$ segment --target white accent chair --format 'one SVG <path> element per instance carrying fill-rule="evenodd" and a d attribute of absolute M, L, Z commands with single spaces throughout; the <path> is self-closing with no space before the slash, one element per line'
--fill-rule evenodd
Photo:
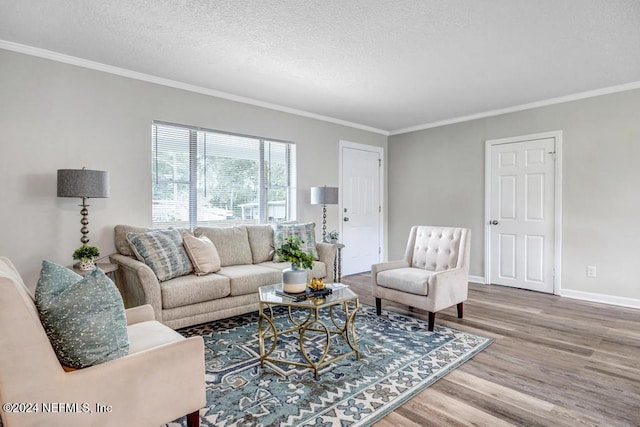
<path fill-rule="evenodd" d="M 371 274 L 377 314 L 381 315 L 381 300 L 384 299 L 429 311 L 428 330 L 433 332 L 436 312 L 457 304 L 458 318 L 463 318 L 463 303 L 467 298 L 470 249 L 470 230 L 465 228 L 422 226 L 412 226 L 403 260 L 373 264 Z"/>

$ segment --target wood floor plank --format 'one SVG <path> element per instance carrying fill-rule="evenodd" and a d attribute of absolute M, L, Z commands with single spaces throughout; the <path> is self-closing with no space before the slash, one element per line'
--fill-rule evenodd
<path fill-rule="evenodd" d="M 435 326 L 443 325 L 494 338 L 494 343 L 457 369 L 378 422 L 376 426 L 433 425 L 564 425 L 640 426 L 640 310 L 578 300 L 512 288 L 490 285 L 470 284 L 468 300 L 464 304 L 465 318 L 458 319 L 455 307 L 438 312 Z M 373 305 L 375 300 L 371 295 L 370 274 L 365 273 L 344 277 L 343 281 L 359 294 L 362 303 Z M 427 320 L 426 312 L 383 300 L 383 308 Z"/>
<path fill-rule="evenodd" d="M 572 426 L 577 424 L 588 425 L 598 425 L 598 420 L 588 417 L 579 412 L 563 408 L 546 401 L 515 390 L 472 375 L 459 370 L 456 370 L 446 377 L 447 381 L 472 391 L 484 394 L 489 398 L 498 401 L 502 404 L 520 409 L 531 414 L 534 420 L 546 423 L 553 423 L 557 425 L 563 425 Z"/>
<path fill-rule="evenodd" d="M 504 427 L 514 425 L 506 421 L 484 411 L 476 408 L 464 401 L 433 389 L 426 395 L 415 397 L 404 405 L 406 413 L 411 413 L 408 417 L 417 417 L 419 414 L 422 425 L 431 425 L 435 426 L 448 425 L 470 425 L 487 426 Z"/>
<path fill-rule="evenodd" d="M 398 426 L 407 427 L 422 427 L 421 424 L 415 422 L 401 415 L 396 411 L 389 414 L 375 425 L 381 427 L 400 427 Z"/>

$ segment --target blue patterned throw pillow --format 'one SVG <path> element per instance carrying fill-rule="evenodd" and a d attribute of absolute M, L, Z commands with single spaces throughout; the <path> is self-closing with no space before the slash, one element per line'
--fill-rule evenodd
<path fill-rule="evenodd" d="M 129 344 L 125 311 L 122 299 L 115 285 L 98 267 L 83 277 L 67 268 L 45 260 L 42 264 L 42 268 L 35 292 L 35 301 L 44 328 L 61 364 L 74 368 L 82 368 L 98 364 L 127 355 L 129 350 Z"/>
<path fill-rule="evenodd" d="M 193 267 L 183 246 L 183 240 L 179 231 L 172 228 L 160 230 L 153 230 L 143 233 L 128 233 L 127 238 L 137 258 L 149 266 L 155 274 L 159 281 L 164 281 L 193 272 Z"/>

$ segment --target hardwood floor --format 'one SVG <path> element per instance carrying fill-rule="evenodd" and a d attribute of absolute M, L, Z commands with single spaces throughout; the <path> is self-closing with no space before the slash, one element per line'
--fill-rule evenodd
<path fill-rule="evenodd" d="M 377 423 L 378 427 L 484 425 L 566 426 L 585 425 L 618 426 L 640 426 L 640 310 L 588 302 L 502 286 L 470 284 L 469 298 L 464 304 L 464 319 L 458 319 L 455 306 L 437 314 L 436 323 L 491 337 L 496 341 L 472 359 L 422 392 Z M 368 272 L 342 278 L 360 297 L 362 303 L 374 305 Z M 426 319 L 426 312 L 415 310 L 383 300 L 382 308 L 407 313 Z"/>

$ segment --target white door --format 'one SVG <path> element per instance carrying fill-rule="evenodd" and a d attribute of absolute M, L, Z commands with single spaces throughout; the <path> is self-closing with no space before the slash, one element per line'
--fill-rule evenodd
<path fill-rule="evenodd" d="M 550 293 L 554 292 L 554 266 L 555 214 L 554 201 L 555 179 L 556 137 L 543 138 L 516 142 L 498 143 L 491 145 L 490 210 L 489 218 L 490 252 L 490 283 Z"/>
<path fill-rule="evenodd" d="M 380 262 L 381 258 L 381 195 L 380 188 L 382 150 L 377 147 L 368 147 L 351 143 L 352 147 L 341 145 L 341 207 L 342 243 L 346 246 L 342 251 L 342 269 L 343 275 L 354 274 L 371 270 L 372 264 Z"/>

